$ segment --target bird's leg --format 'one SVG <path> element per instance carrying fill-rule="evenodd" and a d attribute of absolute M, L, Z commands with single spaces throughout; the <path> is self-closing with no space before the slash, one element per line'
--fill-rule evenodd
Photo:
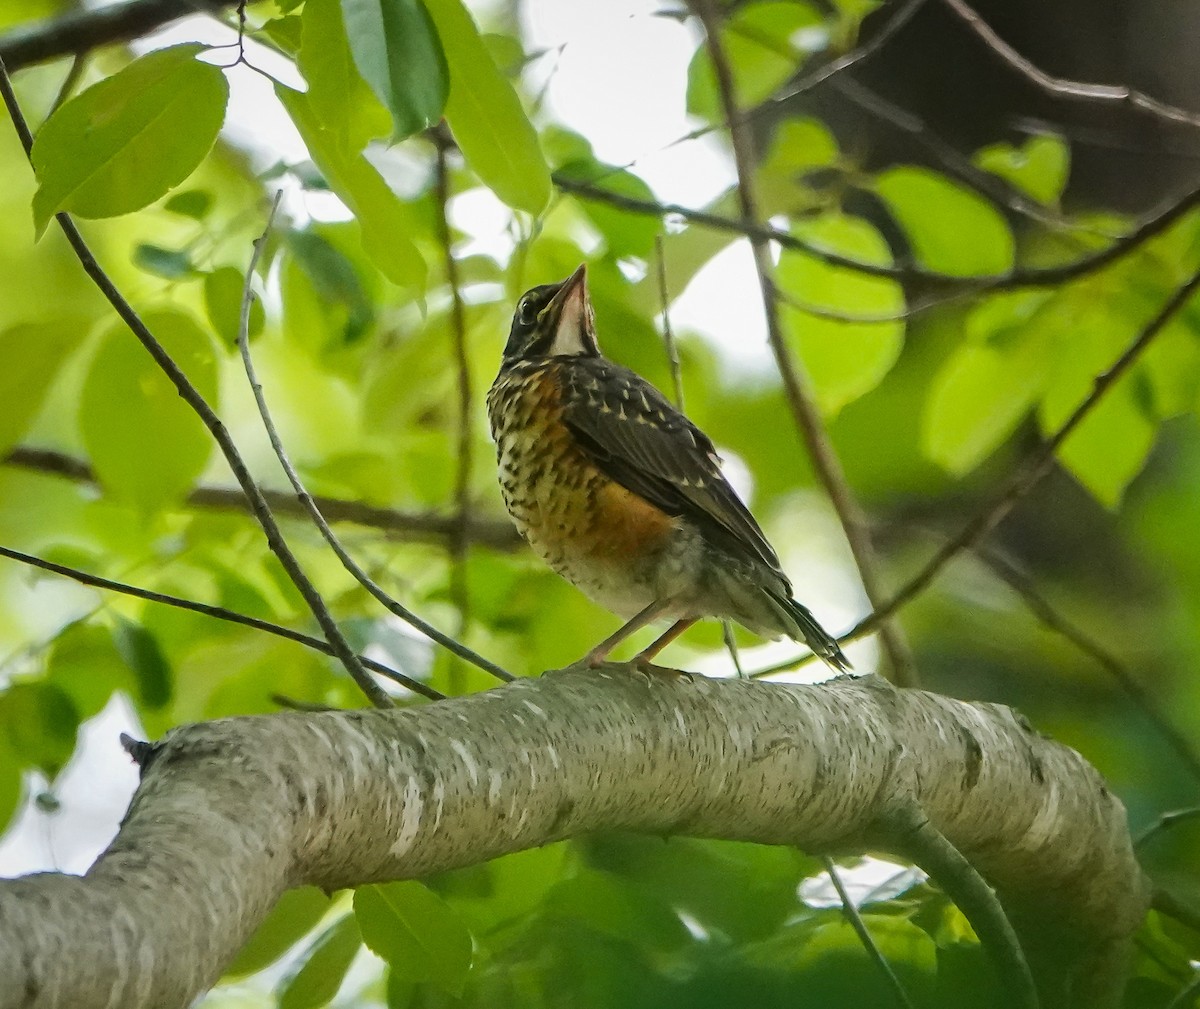
<path fill-rule="evenodd" d="M 669 602 L 655 600 L 640 611 L 611 635 L 596 646 L 581 660 L 581 664 L 594 668 L 604 663 L 613 649 L 626 638 L 658 618 L 668 608 Z"/>
<path fill-rule="evenodd" d="M 665 632 L 657 639 L 644 649 L 633 659 L 633 663 L 644 672 L 655 673 L 666 673 L 676 675 L 690 675 L 678 670 L 668 669 L 654 665 L 651 660 L 669 644 L 695 623 L 698 618 L 679 619 Z"/>

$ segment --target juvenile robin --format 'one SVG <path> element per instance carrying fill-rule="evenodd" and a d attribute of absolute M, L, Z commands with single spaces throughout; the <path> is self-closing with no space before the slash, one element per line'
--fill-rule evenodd
<path fill-rule="evenodd" d="M 534 287 L 519 299 L 499 372 L 486 398 L 503 497 L 518 530 L 547 564 L 595 601 L 626 619 L 626 623 L 581 660 L 592 667 L 604 663 L 614 647 L 642 627 L 662 618 L 674 620 L 670 628 L 632 660 L 640 669 L 657 670 L 650 661 L 688 627 L 702 617 L 730 618 L 764 637 L 801 640 L 836 671 L 850 668 L 836 641 L 792 595 L 792 588 L 763 532 L 721 472 L 720 461 L 709 438 L 639 375 L 605 358 L 598 347 L 585 264 L 562 283 Z"/>

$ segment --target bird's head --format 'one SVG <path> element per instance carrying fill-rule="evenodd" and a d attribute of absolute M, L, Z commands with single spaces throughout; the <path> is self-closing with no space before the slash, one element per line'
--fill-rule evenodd
<path fill-rule="evenodd" d="M 594 315 L 587 288 L 586 264 L 582 264 L 570 277 L 559 283 L 535 287 L 526 292 L 518 301 L 504 355 L 505 362 L 534 357 L 565 356 L 599 356 L 600 352 L 595 332 Z"/>

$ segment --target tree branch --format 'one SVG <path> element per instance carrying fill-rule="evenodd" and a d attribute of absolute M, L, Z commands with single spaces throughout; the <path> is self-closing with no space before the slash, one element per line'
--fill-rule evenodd
<path fill-rule="evenodd" d="M 176 389 L 180 397 L 196 414 L 212 436 L 243 491 L 272 551 L 290 580 L 304 599 L 338 659 L 377 705 L 391 705 L 391 699 L 368 677 L 360 678 L 361 666 L 320 595 L 289 548 L 270 509 L 226 427 L 205 399 L 104 272 L 68 213 L 60 212 L 54 216 L 84 270 Z M 33 138 L 16 97 L 4 62 L 0 58 L 0 93 L 28 159 L 32 157 Z"/>
<path fill-rule="evenodd" d="M 0 37 L 0 60 L 14 71 L 33 64 L 67 55 L 81 54 L 103 45 L 139 38 L 175 20 L 200 13 L 215 13 L 233 4 L 233 0 L 131 0 L 126 3 L 93 9 L 80 10 L 17 28 Z"/>
<path fill-rule="evenodd" d="M 369 505 L 362 502 L 313 494 L 313 500 L 329 522 L 344 522 L 382 530 L 399 538 L 436 542 L 448 540 L 455 532 L 459 519 L 430 512 L 412 512 Z M 97 477 L 85 461 L 58 451 L 18 445 L 0 463 L 62 477 L 76 482 L 98 485 Z M 523 542 L 508 519 L 468 515 L 465 532 L 473 544 L 504 551 L 516 550 Z M 244 493 L 237 489 L 208 486 L 201 486 L 192 491 L 186 502 L 191 507 L 250 512 Z M 305 508 L 293 493 L 259 488 L 274 513 L 297 517 L 307 517 Z"/>
<path fill-rule="evenodd" d="M 288 455 L 272 419 L 261 385 L 258 380 L 249 347 L 248 323 L 252 298 L 251 282 L 258 255 L 269 233 L 274 214 L 274 207 L 262 237 L 258 241 L 246 277 L 238 342 L 238 347 L 255 401 L 272 449 L 298 499 L 324 539 L 343 566 L 367 592 L 390 612 L 450 652 L 503 681 L 512 680 L 511 674 L 429 623 L 393 598 L 367 574 L 345 549 L 306 490 Z"/>
<path fill-rule="evenodd" d="M 115 1003 L 128 1009 L 181 1007 L 212 983 L 285 888 L 310 884 L 329 890 L 387 879 L 417 877 L 599 829 L 731 838 L 831 852 L 905 843 L 887 828 L 889 814 L 907 797 L 988 879 L 1003 899 L 1040 908 L 1068 932 L 1079 955 L 1061 958 L 1064 972 L 1091 970 L 1090 954 L 1127 947 L 1147 908 L 1147 886 L 1133 857 L 1121 804 L 1076 752 L 1042 737 L 1006 708 L 895 689 L 874 678 L 810 686 L 723 680 L 650 679 L 610 665 L 597 671 L 567 671 L 416 709 L 260 716 L 180 727 L 144 753 L 142 782 L 114 842 L 83 879 L 48 873 L 0 884 L 0 1009 Z"/>
<path fill-rule="evenodd" d="M 1151 115 L 1160 120 L 1200 128 L 1200 115 L 1158 100 L 1139 90 L 1123 85 L 1105 85 L 1071 80 L 1050 75 L 1024 57 L 1005 41 L 963 0 L 943 0 L 944 5 L 964 23 L 986 46 L 991 53 L 1045 93 L 1064 99 L 1106 105 L 1120 105 Z"/>
<path fill-rule="evenodd" d="M 1178 287 L 1164 305 L 1142 329 L 1108 370 L 1095 379 L 1092 390 L 1058 429 L 1004 484 L 991 503 L 983 509 L 952 538 L 945 543 L 916 575 L 903 586 L 882 609 L 861 621 L 846 637 L 852 641 L 925 590 L 950 559 L 962 550 L 972 546 L 995 527 L 1035 485 L 1052 466 L 1057 451 L 1093 410 L 1103 397 L 1129 369 L 1170 321 L 1182 310 L 1200 285 L 1200 269 L 1189 278 Z"/>
<path fill-rule="evenodd" d="M 1155 316 L 1148 322 L 1107 371 L 1096 377 L 1091 391 L 1056 432 L 1013 473 L 985 507 L 953 537 L 945 542 L 916 574 L 887 601 L 839 638 L 840 644 L 853 641 L 869 633 L 883 620 L 909 603 L 929 587 L 949 561 L 962 551 L 971 548 L 1000 523 L 1052 467 L 1057 451 L 1091 412 L 1107 392 L 1129 369 L 1163 329 L 1185 306 L 1200 285 L 1200 269 L 1177 288 Z M 806 654 L 751 673 L 756 678 L 801 666 L 813 657 Z"/>
<path fill-rule="evenodd" d="M 454 254 L 449 211 L 451 190 L 448 154 L 457 146 L 444 124 L 430 131 L 435 147 L 435 189 L 439 210 L 436 222 L 442 247 L 443 263 L 450 295 L 452 348 L 456 369 L 458 400 L 457 464 L 455 478 L 454 501 L 458 523 L 449 543 L 451 559 L 451 594 L 459 610 L 459 634 L 464 635 L 469 624 L 469 590 L 466 565 L 469 541 L 465 533 L 465 523 L 470 511 L 470 480 L 473 460 L 472 439 L 474 403 L 468 355 L 466 314 L 460 285 L 458 264 Z M 458 671 L 451 667 L 452 683 Z"/>
<path fill-rule="evenodd" d="M 1091 274 L 1115 262 L 1163 232 L 1200 204 L 1200 186 L 1176 198 L 1104 248 L 1064 264 L 1046 267 L 1015 267 L 1006 273 L 977 276 L 955 276 L 915 267 L 865 262 L 810 243 L 786 231 L 766 225 L 738 220 L 680 205 L 645 200 L 608 190 L 597 182 L 585 182 L 553 172 L 552 179 L 559 190 L 586 199 L 598 201 L 630 212 L 659 217 L 674 215 L 701 226 L 778 244 L 782 248 L 808 255 L 826 264 L 903 282 L 972 293 L 983 293 L 1033 287 L 1050 287 Z"/>
<path fill-rule="evenodd" d="M 778 312 L 769 242 L 761 236 L 750 236 L 767 324 L 768 338 L 794 420 L 818 476 L 836 512 L 857 567 L 864 590 L 873 608 L 877 608 L 886 596 L 866 518 L 849 485 L 810 390 L 787 345 Z M 710 59 L 713 65 L 724 116 L 731 125 L 731 138 L 737 178 L 737 194 L 743 222 L 754 226 L 759 218 L 754 188 L 755 166 L 754 141 L 747 124 L 739 119 L 733 76 L 720 39 L 720 27 L 712 0 L 695 0 L 694 6 L 703 25 Z M 879 623 L 880 639 L 889 661 L 892 678 L 901 685 L 911 686 L 917 683 L 915 664 L 901 629 L 894 620 Z"/>
<path fill-rule="evenodd" d="M 845 887 L 836 864 L 830 856 L 823 856 L 822 861 L 833 886 L 841 902 L 843 916 L 851 927 L 870 958 L 893 991 L 898 1005 L 903 1009 L 914 1009 L 912 1002 L 906 990 L 884 955 L 875 942 L 860 913 Z"/>
<path fill-rule="evenodd" d="M 186 610 L 248 627 L 296 642 L 335 658 L 333 650 L 327 641 L 290 628 L 222 607 L 143 588 L 96 575 L 0 545 L 0 555 L 30 566 L 66 577 L 84 585 Z M 441 699 L 445 696 L 423 682 L 414 679 L 384 664 L 362 656 L 357 656 L 364 666 L 431 700 Z"/>

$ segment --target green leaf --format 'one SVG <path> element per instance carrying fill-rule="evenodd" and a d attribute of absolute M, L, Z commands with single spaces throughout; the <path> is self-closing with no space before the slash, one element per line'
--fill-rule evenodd
<path fill-rule="evenodd" d="M 235 267 L 225 266 L 204 275 L 203 296 L 206 311 L 214 330 L 223 342 L 230 347 L 236 346 L 239 334 L 245 279 L 243 273 Z M 263 306 L 258 298 L 254 298 L 251 304 L 248 322 L 248 334 L 251 339 L 261 333 L 265 319 Z"/>
<path fill-rule="evenodd" d="M 354 61 L 362 77 L 391 114 L 393 123 L 393 140 L 398 141 L 439 121 L 446 104 L 449 87 L 446 60 L 433 21 L 421 0 L 341 0 L 346 34 Z"/>
<path fill-rule="evenodd" d="M 807 60 L 810 51 L 798 49 L 793 40 L 806 29 L 823 29 L 826 21 L 815 8 L 807 3 L 782 0 L 763 0 L 738 7 L 725 24 L 722 33 L 722 40 L 734 79 L 735 98 L 740 107 L 747 108 L 762 102 L 776 92 Z M 724 118 L 711 62 L 706 47 L 700 46 L 688 67 L 687 111 L 715 122 Z"/>
<path fill-rule="evenodd" d="M 351 343 L 363 335 L 374 320 L 374 307 L 354 266 L 333 243 L 314 231 L 292 231 L 287 234 L 285 240 L 287 246 L 309 277 L 317 293 L 325 302 L 340 305 L 346 309 L 346 321 L 343 333 L 344 342 Z"/>
<path fill-rule="evenodd" d="M 549 172 L 535 132 L 512 85 L 497 68 L 472 18 L 460 0 L 428 0 L 428 9 L 440 35 L 450 69 L 450 90 L 445 114 L 468 165 L 506 205 L 535 214 L 539 213 L 549 201 L 551 186 Z"/>
<path fill-rule="evenodd" d="M 359 886 L 354 895 L 354 908 L 364 941 L 370 949 L 389 963 L 394 972 L 398 971 L 415 981 L 426 981 L 453 995 L 461 994 L 471 965 L 472 951 L 471 935 L 461 918 L 442 898 L 417 881 L 408 881 L 379 885 Z"/>
<path fill-rule="evenodd" d="M 117 651 L 110 628 L 94 622 L 84 622 L 71 625 L 57 635 L 47 657 L 45 668 L 46 681 L 63 690 L 70 698 L 83 721 L 101 711 L 117 689 L 133 695 L 134 691 L 130 670 Z"/>
<path fill-rule="evenodd" d="M 876 179 L 875 187 L 905 231 L 918 262 L 926 268 L 955 276 L 991 275 L 1008 271 L 1014 262 L 1014 241 L 1007 224 L 999 212 L 983 198 L 948 180 L 944 176 L 924 168 L 902 166 L 882 172 Z"/>
<path fill-rule="evenodd" d="M 1025 345 L 1019 353 L 1005 354 L 989 347 L 968 344 L 958 348 L 938 374 L 922 417 L 921 448 L 927 457 L 955 475 L 961 475 L 971 470 L 1006 439 L 1039 396 L 1045 381 L 1044 356 L 1033 342 Z"/>
<path fill-rule="evenodd" d="M 352 150 L 361 150 L 369 140 L 389 134 L 392 124 L 391 115 L 376 97 L 356 67 L 347 36 L 339 0 L 308 0 L 304 6 L 298 66 L 309 86 L 308 99 L 322 126 L 344 137 L 346 146 Z"/>
<path fill-rule="evenodd" d="M 12 684 L 0 697 L 0 724 L 6 732 L 10 749 L 24 766 L 37 766 L 53 779 L 74 753 L 76 735 L 80 722 L 78 711 L 64 690 L 44 681 Z"/>
<path fill-rule="evenodd" d="M 189 190 L 172 195 L 164 202 L 164 209 L 172 213 L 191 218 L 200 221 L 204 220 L 212 206 L 213 198 L 209 192 L 202 190 Z"/>
<path fill-rule="evenodd" d="M 903 311 L 905 301 L 898 282 L 828 265 L 805 255 L 785 251 L 780 260 L 776 282 L 788 297 L 781 300 L 782 314 L 792 344 L 796 348 L 813 383 L 821 410 L 829 416 L 878 385 L 899 356 L 904 336 L 904 320 L 873 322 L 844 321 L 799 310 L 797 304 L 852 316 L 889 316 Z M 797 225 L 798 233 L 818 245 L 867 262 L 890 265 L 891 257 L 885 241 L 867 221 L 843 215 L 827 215 Z"/>
<path fill-rule="evenodd" d="M 330 907 L 330 898 L 316 887 L 306 886 L 286 891 L 265 919 L 243 946 L 225 972 L 226 977 L 239 977 L 258 972 L 276 961 L 313 928 Z"/>
<path fill-rule="evenodd" d="M 353 915 L 347 914 L 325 930 L 312 945 L 301 966 L 286 976 L 277 988 L 278 1009 L 316 1009 L 327 1005 L 336 995 L 362 943 L 357 923 Z"/>
<path fill-rule="evenodd" d="M 79 420 L 83 441 L 101 483 L 115 494 L 152 510 L 185 494 L 203 470 L 214 444 L 208 431 L 123 323 L 109 329 L 103 336 L 86 377 L 81 394 Z M 143 313 L 144 322 L 213 408 L 217 406 L 218 375 L 213 342 L 190 317 L 178 312 L 161 310 Z"/>
<path fill-rule="evenodd" d="M 774 212 L 802 215 L 821 207 L 827 200 L 823 192 L 806 184 L 807 177 L 817 169 L 828 169 L 836 165 L 840 155 L 836 139 L 820 121 L 811 118 L 787 119 L 777 127 L 765 157 L 758 169 L 760 200 Z"/>
<path fill-rule="evenodd" d="M 935 378 L 922 416 L 921 445 L 924 455 L 953 474 L 962 475 L 972 469 L 1003 442 L 1043 394 L 1055 349 L 1030 322 L 1050 297 L 1044 292 L 1022 292 L 991 298 L 972 313 L 966 324 L 966 339 L 946 360 Z"/>
<path fill-rule="evenodd" d="M 137 210 L 159 198 L 190 175 L 212 147 L 223 121 L 229 87 L 220 68 L 194 59 L 204 46 L 191 44 L 162 49 L 142 56 L 116 75 L 94 85 L 59 108 L 39 131 L 32 154 L 39 185 L 33 200 L 34 218 L 39 237 L 56 211 L 67 210 L 89 218 L 114 216 Z"/>
<path fill-rule="evenodd" d="M 1003 178 L 1019 190 L 1041 203 L 1057 206 L 1067 182 L 1070 165 L 1070 148 L 1060 136 L 1031 136 L 1022 146 L 1000 143 L 981 149 L 973 159 L 979 167 Z"/>
<path fill-rule="evenodd" d="M 1068 470 L 1106 507 L 1115 508 L 1120 502 L 1127 486 L 1140 471 L 1155 440 L 1158 426 L 1148 418 L 1142 396 L 1138 392 L 1138 374 L 1128 375 L 1110 389 L 1058 451 L 1058 457 Z M 1044 431 L 1050 432 L 1061 424 L 1061 405 L 1048 397 L 1040 414 Z"/>
<path fill-rule="evenodd" d="M 300 15 L 286 14 L 282 17 L 271 19 L 262 24 L 260 31 L 277 46 L 290 56 L 295 56 L 301 47 L 302 28 Z M 292 7 L 299 6 L 298 0 Z"/>
<path fill-rule="evenodd" d="M 337 134 L 323 128 L 306 95 L 277 84 L 276 92 L 298 129 L 317 165 L 331 187 L 355 213 L 361 227 L 363 247 L 374 263 L 388 279 L 419 294 L 424 292 L 428 268 L 416 246 L 407 234 L 414 228 L 408 209 L 389 188 L 377 170 L 359 153 L 348 152 L 339 142 Z"/>
<path fill-rule="evenodd" d="M 146 243 L 140 243 L 135 248 L 133 257 L 135 264 L 145 271 L 170 280 L 180 279 L 193 273 L 195 269 L 187 252 L 180 250 L 172 250 Z"/>
<path fill-rule="evenodd" d="M 48 390 L 59 370 L 91 325 L 90 320 L 61 314 L 51 321 L 18 325 L 0 332 L 0 358 L 4 363 L 0 370 L 0 451 L 0 458 L 22 438 L 41 406 Z"/>
<path fill-rule="evenodd" d="M 173 691 L 173 672 L 156 638 L 144 627 L 118 616 L 113 633 L 113 640 L 121 656 L 134 674 L 141 704 L 153 709 L 164 707 L 171 698 Z"/>

